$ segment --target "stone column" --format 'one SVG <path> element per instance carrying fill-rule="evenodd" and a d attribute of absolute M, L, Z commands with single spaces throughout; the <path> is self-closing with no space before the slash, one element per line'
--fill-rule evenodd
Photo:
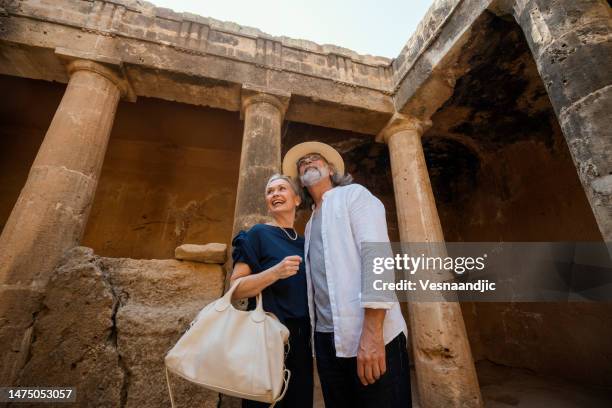
<path fill-rule="evenodd" d="M 452 407 L 482 407 L 483 403 L 469 343 L 459 302 L 409 302 L 410 327 L 420 403 L 423 408 Z M 396 114 L 377 138 L 386 142 L 389 147 L 401 242 L 428 243 L 444 243 L 444 238 L 429 178 L 420 137 L 428 124 Z M 439 252 L 443 245 L 433 245 Z"/>
<path fill-rule="evenodd" d="M 241 116 L 244 121 L 244 126 L 238 183 L 232 233 L 232 238 L 241 230 L 248 230 L 253 224 L 269 222 L 271 219 L 268 215 L 264 194 L 266 181 L 273 174 L 281 171 L 281 130 L 290 95 L 279 91 L 274 91 L 247 85 L 242 87 Z M 239 408 L 241 404 L 240 399 L 224 395 L 220 395 L 220 408 Z M 225 281 L 225 289 L 227 290 L 231 273 L 231 245 L 227 248 L 230 253 L 226 265 L 227 274 Z M 246 301 L 241 301 L 236 305 L 240 308 L 246 308 Z"/>
<path fill-rule="evenodd" d="M 612 138 L 610 134 L 612 126 L 612 48 L 610 37 L 612 22 L 609 3 L 604 0 L 558 0 L 553 2 L 544 0 L 523 0 L 514 2 L 513 13 L 523 30 L 565 137 L 580 179 L 604 240 L 612 243 Z"/>
<path fill-rule="evenodd" d="M 269 221 L 264 196 L 265 183 L 272 174 L 280 171 L 281 165 L 281 129 L 285 112 L 289 101 L 289 95 L 245 86 L 242 91 L 242 107 L 241 114 L 244 121 L 244 130 L 242 144 L 238 186 L 237 190 L 232 237 L 240 230 L 245 230 L 257 223 Z"/>
<path fill-rule="evenodd" d="M 68 65 L 69 81 L 64 95 L 37 154 L 26 182 L 0 236 L 0 342 L 3 346 L 0 355 L 0 384 L 5 385 L 13 383 L 28 353 L 33 318 L 40 309 L 42 295 L 51 273 L 65 251 L 77 245 L 82 237 L 93 200 L 116 110 L 122 90 L 122 83 L 112 70 L 100 64 L 85 60 L 75 60 Z"/>

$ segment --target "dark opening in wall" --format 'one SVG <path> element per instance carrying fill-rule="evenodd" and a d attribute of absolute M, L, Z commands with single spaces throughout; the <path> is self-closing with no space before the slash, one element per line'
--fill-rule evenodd
<path fill-rule="evenodd" d="M 0 98 L 0 231 L 2 230 L 12 210 L 27 179 L 32 164 L 58 106 L 64 93 L 65 84 L 0 75 L 0 88 L 3 94 L 11 97 Z"/>
<path fill-rule="evenodd" d="M 428 168 L 446 241 L 579 241 L 601 240 L 601 236 L 547 93 L 521 28 L 512 20 L 485 13 L 473 25 L 469 39 L 460 51 L 457 64 L 465 72 L 456 81 L 453 94 L 432 117 L 432 127 L 422 136 Z M 489 360 L 498 365 L 526 368 L 536 373 L 569 378 L 573 381 L 595 385 L 610 385 L 610 352 L 609 305 L 569 303 L 478 303 L 461 305 L 475 360 Z"/>
<path fill-rule="evenodd" d="M 469 39 L 462 48 L 456 66 L 463 67 L 465 73 L 457 78 L 453 93 L 431 118 L 433 125 L 422 138 L 433 189 L 447 240 L 558 240 L 599 239 L 599 232 L 547 93 L 521 28 L 514 21 L 486 12 L 474 23 Z"/>
<path fill-rule="evenodd" d="M 446 133 L 468 137 L 485 149 L 492 150 L 521 141 L 541 142 L 550 148 L 554 143 L 556 117 L 553 110 L 522 32 L 517 24 L 486 13 L 480 20 L 472 39 L 466 47 L 461 63 L 469 66 L 469 70 L 456 81 L 454 93 L 433 119 L 440 119 L 441 111 L 456 111 L 454 124 L 445 129 Z M 434 124 L 438 125 L 438 120 L 434 120 Z"/>
<path fill-rule="evenodd" d="M 423 138 L 423 147 L 426 154 L 426 159 L 429 175 L 432 182 L 432 188 L 438 193 L 436 199 L 441 203 L 459 202 L 464 201 L 473 191 L 477 187 L 478 175 L 480 164 L 477 154 L 469 148 L 456 140 L 436 137 Z"/>

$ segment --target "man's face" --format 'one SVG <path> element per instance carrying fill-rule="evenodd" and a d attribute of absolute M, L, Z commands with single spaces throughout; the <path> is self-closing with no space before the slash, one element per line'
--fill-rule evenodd
<path fill-rule="evenodd" d="M 327 162 L 320 154 L 312 153 L 302 157 L 297 163 L 300 180 L 303 186 L 310 187 L 315 185 L 330 176 L 330 170 Z"/>
<path fill-rule="evenodd" d="M 309 169 L 320 169 L 323 167 L 327 166 L 327 162 L 325 160 L 320 154 L 316 153 L 311 153 L 304 156 L 298 160 L 297 164 L 300 177 L 304 175 L 305 172 Z"/>

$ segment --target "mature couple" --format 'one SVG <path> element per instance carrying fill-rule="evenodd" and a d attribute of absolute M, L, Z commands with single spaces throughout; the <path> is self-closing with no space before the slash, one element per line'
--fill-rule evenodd
<path fill-rule="evenodd" d="M 234 293 L 234 299 L 249 298 L 250 308 L 254 308 L 253 297 L 262 292 L 264 309 L 275 314 L 289 329 L 290 337 L 286 365 L 292 374 L 286 395 L 279 405 L 283 407 L 313 407 L 313 345 L 326 408 L 347 407 L 411 407 L 408 357 L 406 347 L 406 327 L 398 302 L 367 302 L 361 300 L 361 244 L 365 242 L 388 242 L 384 205 L 362 185 L 352 184 L 352 177 L 344 172 L 344 164 L 341 155 L 329 145 L 308 141 L 292 148 L 283 159 L 283 175 L 272 175 L 265 187 L 265 200 L 273 222 L 256 225 L 246 232 L 241 231 L 233 240 L 234 269 L 231 279 L 245 277 Z M 303 238 L 293 229 L 297 207 L 303 203 L 311 205 L 313 211 Z M 243 407 L 258 407 L 266 404 L 244 400 Z"/>

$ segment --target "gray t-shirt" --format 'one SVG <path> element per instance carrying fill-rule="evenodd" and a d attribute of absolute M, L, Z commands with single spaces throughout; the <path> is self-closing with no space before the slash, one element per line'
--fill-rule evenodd
<path fill-rule="evenodd" d="M 322 223 L 321 208 L 314 210 L 311 224 L 308 257 L 310 268 L 310 272 L 314 293 L 315 314 L 316 318 L 315 331 L 329 333 L 334 331 L 333 321 L 326 276 L 324 252 L 322 237 Z"/>

